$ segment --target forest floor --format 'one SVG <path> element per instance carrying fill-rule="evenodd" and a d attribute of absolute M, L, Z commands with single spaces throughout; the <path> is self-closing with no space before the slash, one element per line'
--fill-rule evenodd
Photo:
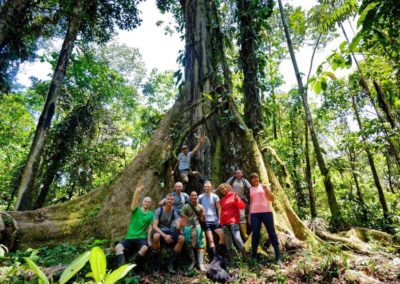
<path fill-rule="evenodd" d="M 236 275 L 237 279 L 234 283 L 400 283 L 400 249 L 380 248 L 381 252 L 367 253 L 362 254 L 349 251 L 339 245 L 325 242 L 312 245 L 306 244 L 306 248 L 283 251 L 283 265 L 280 267 L 275 264 L 271 248 L 266 255 L 262 255 L 258 264 L 250 261 L 244 262 L 239 258 L 229 266 L 228 270 L 231 276 Z M 33 260 L 56 282 L 67 265 L 81 253 L 90 249 L 95 246 L 103 247 L 107 257 L 108 269 L 116 269 L 115 257 L 109 241 L 89 241 L 76 246 L 61 244 L 55 247 L 43 247 L 14 252 L 0 258 L 0 283 L 38 283 L 35 275 L 26 264 L 22 257 L 28 257 Z M 122 284 L 155 283 L 214 283 L 198 270 L 186 271 L 187 263 L 183 254 L 175 270 L 179 272 L 175 275 L 169 274 L 164 266 L 159 274 L 154 273 L 150 252 L 144 271 L 138 272 L 131 271 L 126 277 L 118 282 Z M 88 281 L 87 274 L 90 270 L 89 263 L 73 279 L 74 283 L 93 283 Z M 166 266 L 167 261 L 165 254 L 162 261 Z"/>
<path fill-rule="evenodd" d="M 333 253 L 327 253 L 322 257 L 307 251 L 294 251 L 283 253 L 283 265 L 280 267 L 276 265 L 271 252 L 271 257 L 262 257 L 260 263 L 243 263 L 239 261 L 228 269 L 230 275 L 237 275 L 237 280 L 233 283 L 400 283 L 400 254 L 385 254 L 377 253 L 368 255 Z M 197 270 L 191 273 L 186 273 L 179 269 L 177 275 L 172 275 L 164 271 L 164 273 L 150 275 L 142 273 L 139 282 L 144 283 L 214 283 L 202 273 Z"/>

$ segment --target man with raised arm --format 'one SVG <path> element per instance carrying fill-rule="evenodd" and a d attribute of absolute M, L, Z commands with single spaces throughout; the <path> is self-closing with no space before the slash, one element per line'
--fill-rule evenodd
<path fill-rule="evenodd" d="M 207 271 L 206 270 L 203 262 L 204 258 L 204 245 L 202 239 L 202 233 L 201 222 L 204 222 L 205 216 L 205 211 L 203 206 L 197 202 L 198 197 L 196 191 L 192 191 L 190 194 L 190 202 L 184 205 L 182 209 L 181 214 L 182 222 L 184 225 L 183 231 L 188 252 L 191 262 L 189 266 L 189 270 L 193 270 L 195 263 L 195 254 L 196 252 L 199 268 L 203 272 Z"/>
<path fill-rule="evenodd" d="M 153 225 L 153 229 L 155 232 L 153 236 L 153 253 L 155 269 L 158 273 L 161 265 L 160 256 L 160 248 L 161 242 L 168 246 L 173 246 L 173 253 L 169 261 L 168 266 L 168 272 L 175 274 L 174 265 L 175 261 L 180 254 L 184 243 L 184 237 L 180 231 L 181 227 L 181 223 L 179 217 L 175 208 L 173 208 L 174 198 L 173 194 L 171 193 L 166 196 L 166 204 L 162 207 L 158 208 L 155 212 L 155 219 Z"/>
<path fill-rule="evenodd" d="M 202 144 L 204 144 L 206 138 L 205 136 L 201 136 L 198 143 L 192 151 L 189 151 L 189 149 L 187 145 L 183 145 L 179 154 L 177 158 L 178 160 L 172 172 L 173 176 L 177 168 L 178 168 L 180 180 L 181 180 L 185 188 L 189 181 L 189 176 L 193 176 L 197 178 L 201 177 L 200 176 L 200 173 L 196 171 L 192 171 L 191 168 L 191 160 L 194 155 L 196 155 Z"/>
<path fill-rule="evenodd" d="M 146 197 L 143 199 L 141 208 L 138 206 L 139 200 L 139 196 L 143 189 L 143 185 L 139 185 L 135 190 L 131 204 L 131 219 L 125 239 L 119 242 L 115 248 L 118 265 L 121 266 L 126 262 L 124 253 L 127 253 L 134 250 L 138 251 L 135 261 L 137 266 L 141 267 L 143 263 L 143 259 L 151 245 L 151 233 L 154 216 L 153 212 L 149 210 L 151 203 L 151 197 Z"/>

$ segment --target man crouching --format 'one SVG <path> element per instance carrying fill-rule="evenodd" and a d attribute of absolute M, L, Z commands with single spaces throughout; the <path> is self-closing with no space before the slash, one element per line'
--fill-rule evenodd
<path fill-rule="evenodd" d="M 153 236 L 153 260 L 156 272 L 159 272 L 161 264 L 160 259 L 160 243 L 162 242 L 169 246 L 173 246 L 174 244 L 173 253 L 168 264 L 168 272 L 175 274 L 174 265 L 177 258 L 180 254 L 184 243 L 184 238 L 181 232 L 180 234 L 181 225 L 177 210 L 173 206 L 174 200 L 174 196 L 172 193 L 167 195 L 165 205 L 159 208 L 155 212 L 155 221 L 154 219 L 153 229 L 155 232 Z"/>

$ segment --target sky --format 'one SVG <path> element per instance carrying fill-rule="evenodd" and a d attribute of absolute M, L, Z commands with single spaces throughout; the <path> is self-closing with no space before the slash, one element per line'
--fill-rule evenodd
<path fill-rule="evenodd" d="M 167 23 L 174 22 L 172 15 L 166 14 L 161 14 L 156 7 L 155 0 L 148 0 L 144 2 L 141 2 L 139 7 L 142 12 L 142 17 L 143 21 L 140 27 L 132 31 L 120 31 L 117 37 L 118 41 L 132 47 L 136 47 L 140 50 L 148 72 L 157 67 L 158 71 L 172 70 L 176 70 L 180 67 L 176 61 L 179 50 L 184 50 L 184 42 L 179 39 L 179 34 L 175 32 L 171 35 L 165 33 L 164 29 Z M 37 62 L 23 63 L 17 76 L 17 82 L 25 86 L 30 86 L 29 76 L 34 76 L 40 79 L 47 79 L 51 78 L 52 71 L 49 64 Z M 280 69 L 286 83 L 281 87 L 281 91 L 287 91 L 296 85 L 296 79 L 290 59 L 289 57 L 281 64 Z M 307 74 L 309 68 L 312 51 L 312 47 L 304 47 L 296 52 L 299 67 L 302 73 Z M 330 53 L 334 49 L 345 39 L 341 36 L 332 42 L 323 50 L 319 50 L 315 57 L 314 70 Z M 302 7 L 307 10 L 318 2 L 315 0 L 284 0 L 283 2 Z M 56 49 L 61 45 L 61 41 L 53 44 Z M 159 26 L 155 25 L 159 21 L 164 21 L 163 25 Z M 39 50 L 39 54 L 45 52 Z M 343 76 L 345 72 L 338 74 Z"/>

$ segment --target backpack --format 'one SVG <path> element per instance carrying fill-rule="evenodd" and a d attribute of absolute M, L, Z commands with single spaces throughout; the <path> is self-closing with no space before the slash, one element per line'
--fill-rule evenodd
<path fill-rule="evenodd" d="M 171 218 L 168 223 L 168 228 L 171 228 L 172 222 L 175 218 L 175 210 L 176 209 L 172 208 L 172 212 L 170 213 L 172 213 Z M 160 208 L 160 212 L 158 216 L 159 220 L 159 222 L 163 213 L 163 208 L 165 206 L 163 206 L 161 207 Z"/>
<path fill-rule="evenodd" d="M 246 185 L 245 178 L 242 178 L 241 181 L 243 185 L 244 191 L 244 196 L 243 201 L 244 199 L 245 203 L 248 203 L 250 199 L 250 194 L 249 189 Z M 231 180 L 229 184 L 230 184 L 232 187 L 235 181 L 236 181 L 236 177 L 232 175 Z"/>

